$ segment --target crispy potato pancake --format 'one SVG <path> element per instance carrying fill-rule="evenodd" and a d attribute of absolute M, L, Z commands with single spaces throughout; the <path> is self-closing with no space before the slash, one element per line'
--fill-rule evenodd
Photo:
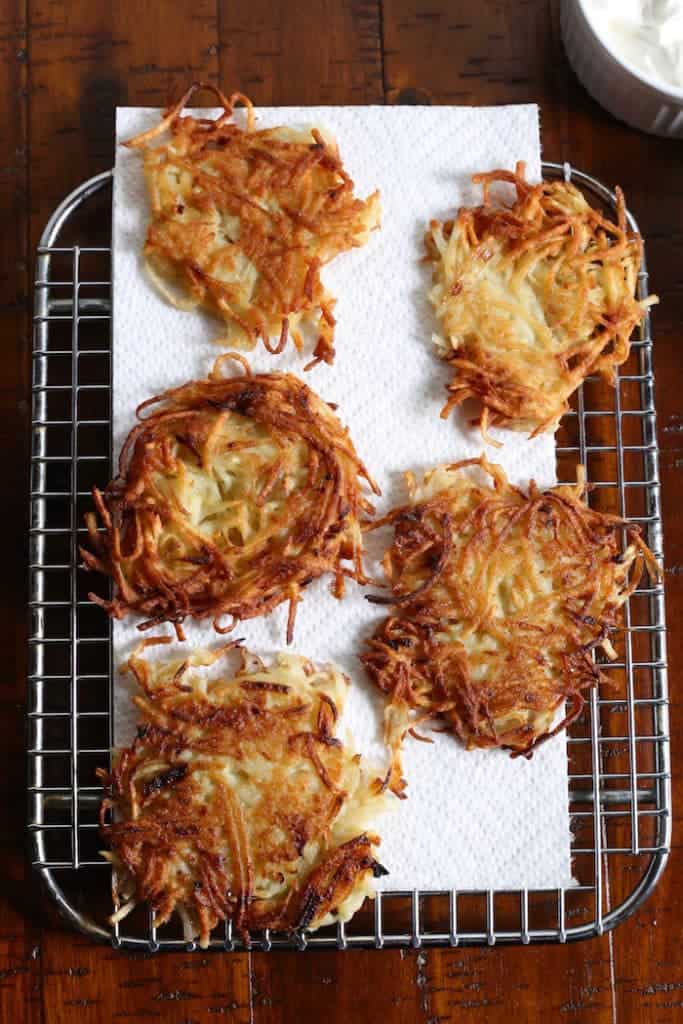
<path fill-rule="evenodd" d="M 359 519 L 374 511 L 363 493 L 363 483 L 379 494 L 333 410 L 295 376 L 280 373 L 252 375 L 244 357 L 229 353 L 219 357 L 209 378 L 176 388 L 146 402 L 138 410 L 139 421 L 122 447 L 118 475 L 103 492 L 93 489 L 97 514 L 88 513 L 89 550 L 81 549 L 85 566 L 111 576 L 116 586 L 112 601 L 90 595 L 116 619 L 133 612 L 145 617 L 139 628 L 143 630 L 163 622 L 175 623 L 180 640 L 185 617 L 212 618 L 217 632 L 228 632 L 237 621 L 268 613 L 282 602 L 289 601 L 288 643 L 292 638 L 296 608 L 302 589 L 321 574 L 333 573 L 333 594 L 343 597 L 345 576 L 367 583 L 362 566 L 362 536 Z M 234 359 L 244 368 L 244 375 L 224 378 L 221 367 Z M 219 625 L 222 616 L 232 617 L 232 624 Z"/>
<path fill-rule="evenodd" d="M 644 567 L 655 576 L 659 569 L 635 525 L 589 508 L 584 501 L 585 477 L 579 466 L 576 485 L 540 491 L 532 481 L 528 494 L 510 484 L 501 468 L 481 457 L 429 472 L 419 488 L 410 477 L 411 504 L 395 510 L 375 525 L 392 524 L 395 538 L 383 561 L 393 596 L 370 598 L 377 603 L 392 604 L 395 610 L 380 624 L 361 658 L 371 678 L 387 696 L 386 737 L 393 756 L 387 782 L 398 795 L 404 790 L 399 756 L 405 733 L 425 718 L 435 716 L 469 748 L 499 746 L 524 755 L 573 721 L 583 708 L 583 692 L 603 678 L 591 654 L 600 648 L 609 659 L 615 655 L 608 635 L 620 626 L 620 608 L 639 583 Z M 565 716 L 557 723 L 558 711 L 566 704 Z M 620 541 L 622 530 L 628 539 L 624 549 Z"/>
<path fill-rule="evenodd" d="M 151 218 L 143 253 L 152 277 L 166 298 L 181 309 L 203 306 L 226 322 L 226 336 L 218 341 L 253 349 L 259 338 L 271 353 L 281 353 L 290 337 L 299 350 L 305 344 L 299 329 L 307 324 L 315 330 L 314 356 L 305 368 L 334 361 L 334 299 L 325 289 L 320 278 L 321 267 L 346 250 L 363 245 L 381 220 L 378 191 L 364 201 L 357 198 L 334 141 L 315 128 L 277 128 L 255 131 L 252 104 L 240 93 L 225 97 L 215 86 L 196 83 L 154 128 L 126 142 L 126 146 L 143 150 L 145 175 L 151 203 Z M 212 90 L 225 110 L 216 121 L 181 114 L 185 105 L 199 87 Z M 246 130 L 231 120 L 236 102 L 247 106 Z"/>
<path fill-rule="evenodd" d="M 116 754 L 113 770 L 99 773 L 110 792 L 101 809 L 102 832 L 111 852 L 105 855 L 114 863 L 114 923 L 127 915 L 138 902 L 149 901 L 157 926 L 162 926 L 176 910 L 183 920 L 185 936 L 207 946 L 212 928 L 228 919 L 245 939 L 253 929 L 288 931 L 348 920 L 372 891 L 372 878 L 388 872 L 374 859 L 379 837 L 369 830 L 386 805 L 359 760 L 335 735 L 349 680 L 331 666 L 318 668 L 300 656 L 279 654 L 270 668 L 240 647 L 238 640 L 215 652 L 194 652 L 188 657 L 148 661 L 139 648 L 124 668 L 134 672 L 143 694 L 133 698 L 143 718 L 133 745 Z M 232 648 L 238 649 L 242 663 L 234 675 L 226 667 L 208 674 L 211 665 Z M 150 638 L 140 646 L 168 642 L 168 638 Z"/>
<path fill-rule="evenodd" d="M 616 368 L 628 358 L 632 332 L 656 297 L 641 301 L 634 298 L 642 255 L 641 237 L 628 229 L 623 195 L 618 188 L 618 224 L 613 223 L 589 205 L 580 191 L 568 182 L 528 184 L 521 162 L 514 173 L 501 170 L 475 175 L 472 180 L 483 185 L 483 204 L 475 208 L 461 208 L 453 221 L 432 221 L 425 238 L 427 258 L 433 263 L 433 284 L 429 295 L 441 328 L 435 339 L 438 353 L 455 371 L 442 417 L 470 397 L 482 405 L 480 424 L 485 437 L 489 424 L 537 433 L 555 430 L 573 392 L 591 372 L 614 384 Z M 502 182 L 514 184 L 517 197 L 511 206 L 498 205 L 490 196 L 491 185 Z"/>

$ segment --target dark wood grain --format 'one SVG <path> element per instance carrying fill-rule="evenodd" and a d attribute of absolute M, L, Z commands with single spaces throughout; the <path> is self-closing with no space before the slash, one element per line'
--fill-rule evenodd
<path fill-rule="evenodd" d="M 55 932 L 53 941 L 46 943 L 42 966 L 42 1000 L 45 1024 L 100 1024 L 111 1021 L 158 1021 L 164 1024 L 183 1024 L 228 1021 L 232 1024 L 253 1024 L 248 954 L 238 954 L 230 957 L 177 954 L 158 956 L 118 953 L 105 947 L 96 947 L 82 938 Z"/>
<path fill-rule="evenodd" d="M 218 78 L 217 17 L 214 0 L 197 0 L 190 5 L 162 5 L 151 0 L 121 3 L 91 3 L 87 0 L 34 0 L 30 5 L 30 40 L 31 226 L 34 243 L 52 209 L 62 197 L 88 176 L 113 166 L 113 131 L 116 106 L 130 104 L 163 106 L 192 80 Z M 172 15 L 176 6 L 181 17 Z"/>
<path fill-rule="evenodd" d="M 49 1024 L 156 1020 L 178 1024 L 271 1024 L 311 1019 L 408 1022 L 485 1021 L 586 1021 L 598 1024 L 675 1024 L 683 1012 L 683 975 L 679 955 L 683 902 L 676 883 L 683 859 L 676 831 L 671 865 L 648 905 L 609 937 L 569 947 L 363 953 L 131 956 L 93 945 L 61 927 L 32 884 L 23 856 L 23 705 L 25 689 L 24 545 L 13 540 L 24 535 L 28 424 L 30 255 L 50 210 L 77 182 L 111 165 L 114 109 L 117 103 L 161 105 L 190 79 L 200 77 L 248 92 L 257 104 L 370 103 L 540 103 L 545 157 L 572 162 L 625 189 L 647 239 L 652 283 L 662 300 L 655 322 L 670 632 L 674 766 L 680 745 L 678 680 L 683 638 L 677 626 L 683 610 L 683 525 L 679 508 L 683 495 L 683 370 L 678 337 L 683 315 L 683 187 L 680 143 L 646 137 L 615 122 L 588 97 L 567 66 L 559 37 L 557 2 L 534 0 L 354 0 L 297 2 L 258 0 L 238 5 L 222 0 L 88 2 L 84 0 L 8 0 L 0 13 L 1 90 L 0 97 L 0 303 L 4 364 L 0 390 L 9 546 L 0 580 L 6 673 L 0 696 L 0 739 L 9 764 L 0 781 L 4 825 L 0 833 L 0 1021 Z M 682 773 L 674 769 L 675 797 L 683 797 Z"/>
<path fill-rule="evenodd" d="M 352 104 L 382 103 L 384 99 L 382 75 L 380 6 L 377 0 L 317 0 L 313 3 L 293 3 L 288 0 L 258 0 L 245 4 L 235 4 L 225 0 L 218 0 L 220 67 L 222 82 L 236 84 L 247 92 L 255 103 L 263 105 Z"/>
<path fill-rule="evenodd" d="M 26 660 L 25 569 L 27 550 L 25 534 L 29 419 L 28 412 L 29 363 L 27 359 L 29 272 L 29 244 L 26 215 L 29 191 L 28 134 L 28 51 L 25 10 L 22 2 L 4 3 L 0 12 L 0 267 L 0 329 L 2 333 L 2 372 L 0 376 L 0 442 L 3 451 L 5 520 L 11 540 L 4 555 L 0 586 L 4 668 L 0 698 L 0 741 L 4 754 L 5 769 L 0 777 L 0 807 L 3 811 L 0 835 L 0 1020 L 38 1022 L 41 1015 L 38 904 L 28 897 L 27 868 L 23 854 L 22 832 L 24 827 L 24 732 L 21 722 L 25 689 Z"/>

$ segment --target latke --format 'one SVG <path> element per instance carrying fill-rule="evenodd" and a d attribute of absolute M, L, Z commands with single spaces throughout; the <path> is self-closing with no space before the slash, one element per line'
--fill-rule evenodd
<path fill-rule="evenodd" d="M 585 690 L 601 681 L 601 673 L 591 654 L 600 648 L 609 659 L 615 657 L 609 635 L 620 626 L 620 608 L 639 583 L 644 567 L 656 575 L 659 569 L 635 525 L 589 508 L 583 500 L 586 480 L 580 467 L 576 485 L 561 485 L 541 492 L 532 481 L 528 494 L 510 484 L 501 468 L 481 457 L 429 472 L 419 488 L 412 481 L 412 501 L 375 523 L 393 525 L 394 539 L 383 560 L 392 595 L 372 599 L 395 607 L 368 642 L 361 659 L 374 683 L 387 695 L 386 732 L 393 759 L 387 782 L 398 794 L 403 790 L 399 756 L 405 733 L 425 719 L 435 717 L 468 747 L 502 747 L 523 755 L 573 721 L 583 708 Z M 624 551 L 620 541 L 622 528 L 629 539 Z M 557 722 L 559 710 L 567 703 L 564 716 Z"/>
<path fill-rule="evenodd" d="M 343 597 L 345 576 L 363 583 L 361 518 L 373 512 L 362 486 L 377 490 L 333 410 L 294 375 L 279 373 L 252 375 L 243 357 L 227 354 L 219 358 L 209 379 L 186 384 L 147 401 L 138 410 L 139 422 L 130 433 L 120 454 L 118 475 L 103 492 L 92 491 L 97 513 L 87 513 L 89 546 L 80 550 L 86 567 L 111 576 L 116 587 L 111 601 L 90 595 L 116 619 L 134 612 L 144 617 L 140 630 L 171 621 L 181 634 L 184 618 L 212 619 L 218 632 L 227 632 L 237 621 L 268 613 L 283 602 L 289 602 L 288 643 L 292 637 L 296 608 L 304 588 L 319 576 L 331 572 L 335 597 Z M 245 375 L 226 378 L 220 374 L 223 363 L 237 358 Z M 225 615 L 233 620 L 225 626 L 218 622 Z"/>
<path fill-rule="evenodd" d="M 537 433 L 555 430 L 572 394 L 589 374 L 596 373 L 613 385 L 617 367 L 628 359 L 631 334 L 656 296 L 640 302 L 635 296 L 642 255 L 642 239 L 628 228 L 623 194 L 617 189 L 618 214 L 616 225 L 592 207 L 573 184 L 558 181 L 529 184 L 524 177 L 524 164 L 518 164 L 515 173 L 500 170 L 474 175 L 472 181 L 483 185 L 483 204 L 475 208 L 461 208 L 453 221 L 432 221 L 425 238 L 427 258 L 433 265 L 433 284 L 429 296 L 439 323 L 439 333 L 434 337 L 438 353 L 454 371 L 442 417 L 468 398 L 481 404 L 480 424 L 485 437 L 488 426 L 500 426 Z M 490 197 L 490 187 L 497 183 L 513 184 L 517 195 L 511 206 L 502 205 Z"/>
<path fill-rule="evenodd" d="M 139 649 L 127 663 L 143 692 L 134 699 L 142 718 L 133 745 L 116 753 L 113 770 L 99 773 L 108 791 L 101 810 L 101 829 L 113 867 L 114 924 L 141 902 L 148 902 L 159 928 L 177 911 L 183 922 L 185 938 L 208 946 L 210 933 L 220 922 L 231 921 L 236 932 L 246 940 L 251 931 L 268 928 L 285 933 L 348 920 L 372 889 L 372 877 L 387 873 L 374 857 L 379 841 L 373 826 L 385 803 L 355 754 L 335 735 L 349 680 L 331 666 L 318 668 L 302 657 L 280 654 L 269 667 L 234 642 L 215 652 L 195 652 L 188 656 L 148 660 Z M 234 672 L 210 667 L 232 648 L 238 648 L 242 665 Z M 152 638 L 140 646 L 166 642 L 169 638 Z"/>
<path fill-rule="evenodd" d="M 281 127 L 255 131 L 251 101 L 238 92 L 227 98 L 216 86 L 195 83 L 155 127 L 128 141 L 126 146 L 143 150 L 144 171 L 151 203 L 151 217 L 143 253 L 154 282 L 166 298 L 181 310 L 202 306 L 226 322 L 226 337 L 217 339 L 226 346 L 253 348 L 260 338 L 269 352 L 280 353 L 290 337 L 299 350 L 306 344 L 299 328 L 311 328 L 315 331 L 312 359 L 305 368 L 334 360 L 335 301 L 321 282 L 321 269 L 343 251 L 364 245 L 381 218 L 378 192 L 363 201 L 357 198 L 334 141 L 317 129 Z M 200 87 L 213 92 L 225 110 L 216 120 L 181 114 L 184 107 Z M 233 121 L 233 108 L 239 102 L 248 108 L 245 129 Z"/>

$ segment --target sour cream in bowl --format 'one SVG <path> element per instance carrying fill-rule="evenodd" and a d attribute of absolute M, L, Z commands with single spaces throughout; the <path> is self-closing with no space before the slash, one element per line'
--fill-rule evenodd
<path fill-rule="evenodd" d="M 683 0 L 562 0 L 561 15 L 563 37 L 569 60 L 582 83 L 598 102 L 619 119 L 646 132 L 673 137 L 683 137 Z"/>

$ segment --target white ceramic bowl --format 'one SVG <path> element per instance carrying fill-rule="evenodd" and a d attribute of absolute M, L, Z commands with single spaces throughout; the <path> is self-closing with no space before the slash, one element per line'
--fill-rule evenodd
<path fill-rule="evenodd" d="M 591 95 L 606 109 L 621 121 L 648 133 L 670 137 L 683 138 L 683 90 L 660 82 L 638 69 L 612 51 L 609 39 L 599 32 L 588 15 L 584 0 L 561 0 L 561 24 L 563 40 L 569 60 L 577 76 Z"/>

